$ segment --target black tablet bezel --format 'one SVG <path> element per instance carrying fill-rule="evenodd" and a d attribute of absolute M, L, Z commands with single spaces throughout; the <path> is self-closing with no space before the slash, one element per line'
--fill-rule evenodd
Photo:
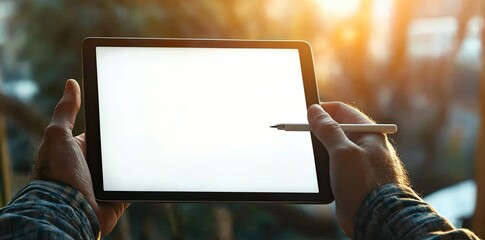
<path fill-rule="evenodd" d="M 230 40 L 196 39 L 157 39 L 135 38 L 86 38 L 82 44 L 83 79 L 82 83 L 83 91 L 83 101 L 85 105 L 85 126 L 87 147 L 86 156 L 92 178 L 95 196 L 98 201 L 146 201 L 169 202 L 274 202 L 301 203 L 330 203 L 334 200 L 330 185 L 328 161 L 328 152 L 312 133 L 311 136 L 317 174 L 319 193 L 265 193 L 257 192 L 253 193 L 245 192 L 152 192 L 130 191 L 104 191 L 103 186 L 102 166 L 97 79 L 96 47 L 181 47 L 226 48 L 267 48 L 298 49 L 300 56 L 301 67 L 307 108 L 312 104 L 319 103 L 319 98 L 314 70 L 313 59 L 310 45 L 303 41 Z"/>

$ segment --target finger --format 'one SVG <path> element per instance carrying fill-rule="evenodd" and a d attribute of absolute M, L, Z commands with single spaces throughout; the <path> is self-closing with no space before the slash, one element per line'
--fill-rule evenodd
<path fill-rule="evenodd" d="M 82 134 L 76 135 L 78 136 L 74 137 L 80 141 L 85 142 L 85 133 L 80 133 Z"/>
<path fill-rule="evenodd" d="M 73 79 L 69 79 L 66 83 L 64 93 L 61 99 L 55 108 L 54 112 L 49 128 L 59 131 L 71 132 L 74 126 L 77 114 L 79 112 L 81 101 L 80 88 L 77 82 Z"/>
<path fill-rule="evenodd" d="M 84 156 L 85 158 L 86 156 L 86 148 L 85 133 L 83 133 L 75 137 L 76 142 L 77 142 L 81 149 Z"/>
<path fill-rule="evenodd" d="M 101 232 L 103 236 L 105 236 L 110 233 L 115 226 L 117 222 L 128 207 L 131 204 L 127 203 L 98 203 L 100 212 L 99 213 L 98 219 L 100 219 L 101 227 Z"/>
<path fill-rule="evenodd" d="M 367 124 L 373 124 L 374 122 L 367 116 L 363 113 L 357 109 L 341 102 L 325 102 L 320 104 L 325 110 L 333 119 L 339 123 L 346 123 Z"/>
<path fill-rule="evenodd" d="M 337 122 L 342 123 L 368 124 L 373 124 L 376 123 L 366 115 L 357 109 L 351 106 L 341 102 L 325 102 L 320 104 Z M 347 138 L 359 146 L 364 147 L 371 143 L 375 143 L 377 142 L 382 143 L 386 141 L 386 138 L 384 134 L 355 133 L 346 133 Z"/>
<path fill-rule="evenodd" d="M 312 131 L 318 139 L 322 142 L 329 152 L 341 146 L 349 141 L 345 135 L 343 131 L 339 126 L 337 122 L 326 112 L 324 110 L 319 104 L 314 104 L 309 107 L 308 112 L 308 119 L 310 127 Z"/>

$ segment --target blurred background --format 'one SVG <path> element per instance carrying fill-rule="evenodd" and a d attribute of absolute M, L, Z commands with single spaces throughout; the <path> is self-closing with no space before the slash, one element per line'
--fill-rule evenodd
<path fill-rule="evenodd" d="M 457 226 L 471 227 L 485 238 L 485 196 L 485 161 L 484 132 L 481 127 L 485 111 L 483 70 L 483 49 L 484 2 L 479 0 L 195 0 L 119 0 L 91 1 L 35 0 L 0 0 L 0 115 L 1 205 L 5 204 L 26 183 L 35 152 L 56 103 L 61 96 L 66 79 L 74 78 L 81 82 L 81 40 L 89 36 L 198 38 L 287 39 L 307 40 L 312 46 L 321 101 L 343 101 L 361 109 L 378 122 L 398 124 L 399 132 L 391 137 L 406 167 L 415 189 L 437 209 Z M 344 239 L 343 233 L 338 229 L 332 205 L 208 204 L 137 204 L 130 207 L 108 239 Z M 83 112 L 80 113 L 74 133 L 79 135 L 83 130 Z"/>

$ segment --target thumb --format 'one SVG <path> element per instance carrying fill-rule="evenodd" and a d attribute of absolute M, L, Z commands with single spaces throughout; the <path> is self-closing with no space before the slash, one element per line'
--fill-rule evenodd
<path fill-rule="evenodd" d="M 64 94 L 61 99 L 55 108 L 53 116 L 51 121 L 50 126 L 67 131 L 72 131 L 74 126 L 77 114 L 79 111 L 81 102 L 80 89 L 79 85 L 74 79 L 70 79 L 66 82 Z"/>
<path fill-rule="evenodd" d="M 342 143 L 349 141 L 345 134 L 336 121 L 326 112 L 325 112 L 321 106 L 317 104 L 314 104 L 309 107 L 308 112 L 308 119 L 311 130 L 314 134 L 323 144 L 327 149 L 330 152 L 342 145 Z"/>

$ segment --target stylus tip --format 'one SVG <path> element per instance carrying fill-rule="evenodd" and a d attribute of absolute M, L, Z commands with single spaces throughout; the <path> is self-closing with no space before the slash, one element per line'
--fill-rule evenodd
<path fill-rule="evenodd" d="M 270 128 L 277 128 L 277 125 L 272 125 L 274 126 L 270 126 Z"/>

